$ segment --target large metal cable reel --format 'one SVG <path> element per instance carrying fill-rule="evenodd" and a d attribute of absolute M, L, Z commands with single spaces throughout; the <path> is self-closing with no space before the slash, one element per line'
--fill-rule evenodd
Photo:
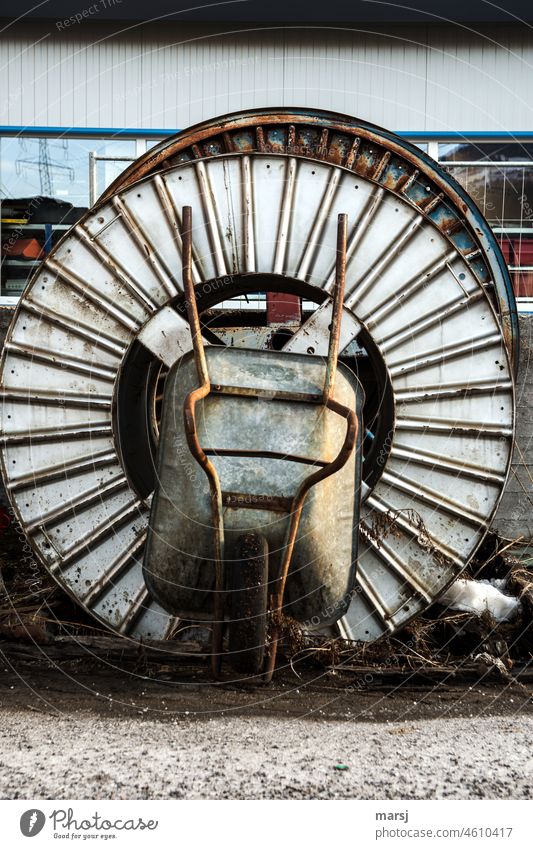
<path fill-rule="evenodd" d="M 152 599 L 143 581 L 142 563 L 154 476 L 153 392 L 159 374 L 192 346 L 181 291 L 180 211 L 185 204 L 194 208 L 193 272 L 201 310 L 241 293 L 272 290 L 298 293 L 317 306 L 286 344 L 286 350 L 325 354 L 334 264 L 337 213 L 347 212 L 349 227 L 347 276 L 341 347 L 363 383 L 373 409 L 368 413 L 357 586 L 339 631 L 351 639 L 370 640 L 395 631 L 428 606 L 465 567 L 489 527 L 506 483 L 514 434 L 513 361 L 516 356 L 516 311 L 506 267 L 491 231 L 468 195 L 424 153 L 396 136 L 352 118 L 323 112 L 283 109 L 226 116 L 182 132 L 136 161 L 52 251 L 26 287 L 8 335 L 2 361 L 3 416 L 2 461 L 7 494 L 35 552 L 58 582 L 105 625 L 135 640 L 168 639 L 177 622 Z"/>

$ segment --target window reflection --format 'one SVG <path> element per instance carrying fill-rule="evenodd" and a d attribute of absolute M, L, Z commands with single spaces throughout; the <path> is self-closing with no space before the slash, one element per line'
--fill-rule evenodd
<path fill-rule="evenodd" d="M 112 157 L 129 157 L 132 161 L 136 156 L 136 139 L 37 138 L 29 137 L 1 137 L 0 142 L 1 214 L 0 218 L 2 254 L 1 273 L 1 296 L 13 297 L 19 296 L 33 270 L 67 230 L 80 218 L 89 206 L 90 192 L 90 174 L 89 161 L 91 151 L 103 159 L 96 159 L 94 196 L 98 196 L 127 166 L 128 161 L 116 161 Z"/>
<path fill-rule="evenodd" d="M 32 196 L 42 196 L 59 198 L 76 206 L 87 206 L 89 199 L 89 155 L 93 150 L 100 156 L 136 156 L 136 143 L 134 139 L 36 138 L 14 137 L 1 137 L 0 142 L 0 152 L 2 197 L 17 198 Z M 100 191 L 125 168 L 125 163 L 102 162 L 99 185 Z"/>
<path fill-rule="evenodd" d="M 533 143 L 508 142 L 478 143 L 439 143 L 439 161 L 472 161 L 479 162 L 488 161 L 492 162 L 503 161 L 521 161 L 533 159 Z"/>

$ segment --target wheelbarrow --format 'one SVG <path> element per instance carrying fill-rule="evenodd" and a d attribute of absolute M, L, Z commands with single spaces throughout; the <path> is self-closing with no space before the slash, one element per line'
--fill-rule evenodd
<path fill-rule="evenodd" d="M 211 626 L 211 666 L 217 679 L 225 656 L 237 673 L 271 681 L 283 620 L 290 616 L 308 630 L 331 627 L 348 609 L 355 581 L 360 496 L 362 389 L 354 374 L 338 360 L 346 265 L 346 215 L 339 215 L 335 280 L 327 360 L 309 355 L 211 345 L 204 347 L 192 278 L 192 209 L 183 208 L 183 281 L 193 349 L 171 367 L 165 384 L 158 456 L 158 484 L 153 498 L 144 565 L 145 582 L 161 605 L 186 623 L 209 622 Z"/>

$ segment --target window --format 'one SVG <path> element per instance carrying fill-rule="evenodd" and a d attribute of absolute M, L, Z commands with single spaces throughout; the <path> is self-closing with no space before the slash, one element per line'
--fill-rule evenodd
<path fill-rule="evenodd" d="M 13 137 L 5 136 L 0 138 L 0 159 L 1 213 L 0 217 L 2 256 L 1 273 L 1 297 L 18 298 L 33 270 L 59 239 L 83 214 L 91 203 L 139 153 L 136 139 L 98 139 L 65 137 L 55 138 Z M 91 154 L 96 154 L 91 168 Z"/>
<path fill-rule="evenodd" d="M 477 204 L 495 233 L 510 271 L 516 296 L 520 299 L 533 299 L 533 143 L 476 143 L 439 144 L 439 161 L 461 184 Z"/>

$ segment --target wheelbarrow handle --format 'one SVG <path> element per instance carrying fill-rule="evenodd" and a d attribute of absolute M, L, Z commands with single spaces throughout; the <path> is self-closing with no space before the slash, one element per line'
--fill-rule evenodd
<path fill-rule="evenodd" d="M 346 269 L 347 231 L 347 216 L 344 212 L 338 215 L 336 256 L 335 279 L 332 312 L 326 371 L 323 393 L 323 401 L 325 405 L 333 395 L 339 350 L 340 333 L 344 300 Z"/>
<path fill-rule="evenodd" d="M 203 344 L 201 329 L 192 276 L 192 208 L 184 205 L 182 213 L 182 274 L 187 314 L 191 331 L 192 344 L 196 368 L 200 385 L 188 394 L 185 400 L 183 413 L 186 439 L 192 455 L 206 473 L 209 485 L 213 519 L 214 539 L 215 586 L 211 662 L 213 674 L 218 677 L 220 672 L 224 618 L 223 598 L 224 580 L 224 530 L 221 486 L 217 471 L 201 447 L 197 433 L 195 409 L 197 401 L 206 397 L 212 391 Z"/>
<path fill-rule="evenodd" d="M 185 297 L 185 303 L 191 334 L 195 363 L 200 385 L 210 385 L 207 363 L 204 350 L 198 310 L 192 275 L 192 208 L 184 205 L 182 213 L 182 275 Z"/>

